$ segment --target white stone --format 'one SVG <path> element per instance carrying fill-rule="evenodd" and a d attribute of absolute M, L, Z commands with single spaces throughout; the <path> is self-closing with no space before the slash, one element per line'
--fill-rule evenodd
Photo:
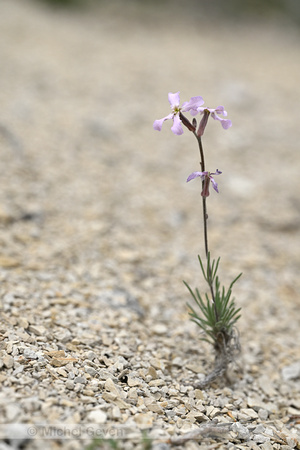
<path fill-rule="evenodd" d="M 107 418 L 107 416 L 105 412 L 99 409 L 96 409 L 88 413 L 87 420 L 98 424 L 102 424 L 106 422 Z"/>

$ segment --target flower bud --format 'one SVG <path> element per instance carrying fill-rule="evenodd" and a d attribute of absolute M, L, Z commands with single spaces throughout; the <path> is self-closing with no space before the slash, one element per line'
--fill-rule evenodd
<path fill-rule="evenodd" d="M 196 128 L 180 111 L 180 115 L 179 116 L 182 122 L 190 131 L 195 132 Z"/>
<path fill-rule="evenodd" d="M 204 131 L 207 124 L 210 113 L 209 111 L 205 109 L 203 112 L 203 116 L 200 122 L 199 127 L 197 132 L 197 136 L 200 137 L 204 134 Z"/>

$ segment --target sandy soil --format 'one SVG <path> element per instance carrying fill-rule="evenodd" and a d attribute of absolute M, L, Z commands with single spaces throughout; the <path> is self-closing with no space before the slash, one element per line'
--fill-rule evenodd
<path fill-rule="evenodd" d="M 169 438 L 198 427 L 199 421 L 213 419 L 211 407 L 218 408 L 215 398 L 222 395 L 232 407 L 217 416 L 231 415 L 248 426 L 249 440 L 240 435 L 186 443 L 186 448 L 222 448 L 293 448 L 293 443 L 273 438 L 255 441 L 254 425 L 299 434 L 300 397 L 299 314 L 300 289 L 299 110 L 299 31 L 286 22 L 268 20 L 235 24 L 203 14 L 201 9 L 187 12 L 180 8 L 125 5 L 117 2 L 101 3 L 96 9 L 59 10 L 30 0 L 11 0 L 1 4 L 0 77 L 0 185 L 0 265 L 2 313 L 0 346 L 1 378 L 0 404 L 4 423 L 100 423 L 129 426 L 137 443 L 144 428 L 158 445 L 166 445 Z M 208 170 L 220 169 L 219 194 L 213 192 L 209 198 L 209 239 L 212 255 L 221 256 L 221 272 L 225 285 L 242 270 L 243 275 L 235 290 L 236 300 L 244 312 L 238 325 L 243 352 L 232 369 L 230 386 L 221 380 L 200 395 L 193 390 L 192 383 L 208 371 L 214 361 L 210 347 L 199 340 L 199 331 L 189 322 L 186 304 L 189 299 L 182 279 L 203 289 L 196 254 L 203 254 L 201 210 L 198 182 L 185 184 L 186 177 L 200 167 L 196 139 L 187 131 L 181 136 L 174 136 L 167 121 L 160 133 L 152 129 L 153 121 L 170 113 L 166 94 L 179 91 L 183 101 L 202 94 L 207 106 L 225 105 L 234 126 L 225 132 L 217 121 L 210 120 L 204 138 Z M 202 401 L 204 419 L 187 417 L 189 399 Z M 140 400 L 150 380 L 162 380 L 165 391 L 152 383 L 148 398 L 155 396 L 155 407 Z M 82 441 L 47 441 L 45 445 L 59 445 L 65 448 L 82 448 Z M 127 384 L 118 377 L 125 368 L 136 382 Z M 252 409 L 251 428 L 240 409 Z M 115 389 L 122 402 L 104 395 Z M 176 389 L 179 404 L 168 402 Z M 8 439 L 2 448 L 17 448 Z M 36 448 L 32 439 L 27 448 Z M 110 373 L 114 388 L 107 381 Z M 93 370 L 86 370 L 88 360 Z"/>

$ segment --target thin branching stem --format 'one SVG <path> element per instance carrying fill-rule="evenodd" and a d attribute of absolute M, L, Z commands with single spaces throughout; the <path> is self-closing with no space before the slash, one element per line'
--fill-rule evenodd
<path fill-rule="evenodd" d="M 206 197 L 202 196 L 203 221 L 204 227 L 204 240 L 205 252 L 208 263 L 207 276 L 208 274 L 208 282 L 214 306 L 215 318 L 217 323 L 219 320 L 219 316 L 215 300 L 215 297 L 213 285 L 213 280 L 211 275 L 212 271 L 211 270 L 209 254 L 208 241 L 207 222 L 208 218 L 206 202 Z M 201 171 L 204 172 L 205 170 L 205 165 L 204 152 L 202 144 L 201 136 L 198 136 L 196 132 L 193 132 L 198 142 L 199 149 L 200 155 L 200 161 Z M 204 181 L 202 181 L 202 191 L 204 188 Z"/>

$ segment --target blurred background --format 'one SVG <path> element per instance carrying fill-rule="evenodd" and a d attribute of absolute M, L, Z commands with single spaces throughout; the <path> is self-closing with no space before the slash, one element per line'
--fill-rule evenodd
<path fill-rule="evenodd" d="M 97 286 L 120 285 L 140 290 L 141 302 L 167 319 L 173 314 L 186 314 L 182 279 L 191 282 L 199 277 L 197 254 L 203 252 L 199 183 L 184 183 L 188 175 L 200 167 L 196 140 L 187 130 L 180 138 L 172 134 L 168 121 L 160 133 L 152 130 L 153 121 L 169 114 L 168 93 L 180 91 L 182 102 L 193 96 L 202 95 L 208 108 L 224 105 L 234 126 L 225 132 L 218 122 L 209 121 L 204 140 L 208 170 L 220 169 L 223 173 L 218 179 L 220 192 L 209 197 L 210 245 L 222 258 L 225 282 L 241 271 L 246 273 L 237 287 L 242 306 L 247 305 L 248 326 L 256 327 L 257 312 L 264 297 L 265 316 L 292 314 L 299 291 L 300 258 L 298 249 L 300 224 L 299 131 L 300 70 L 299 49 L 300 1 L 166 1 L 11 0 L 1 4 L 0 25 L 1 34 L 0 47 L 0 160 L 1 172 L 0 207 L 2 264 L 57 271 L 70 270 Z M 164 306 L 168 300 L 182 306 L 176 311 Z"/>
<path fill-rule="evenodd" d="M 182 2 L 177 0 L 173 1 L 165 0 L 128 0 L 126 6 L 130 3 L 139 4 L 144 7 L 149 5 L 153 7 L 161 6 L 166 7 L 181 8 L 186 11 L 191 10 L 195 13 L 205 10 L 209 14 L 215 14 L 224 18 L 230 18 L 234 20 L 238 18 L 244 19 L 250 15 L 255 19 L 270 16 L 278 15 L 282 18 L 286 18 L 293 21 L 299 21 L 300 17 L 300 8 L 298 0 L 266 0 L 262 2 L 258 0 L 246 0 L 242 2 L 235 0 L 230 0 L 225 3 L 221 0 L 217 0 L 213 2 L 208 2 L 204 0 L 190 0 L 188 6 L 182 6 Z M 71 7 L 76 6 L 87 7 L 94 6 L 101 3 L 105 3 L 105 0 L 38 0 L 53 6 Z"/>

